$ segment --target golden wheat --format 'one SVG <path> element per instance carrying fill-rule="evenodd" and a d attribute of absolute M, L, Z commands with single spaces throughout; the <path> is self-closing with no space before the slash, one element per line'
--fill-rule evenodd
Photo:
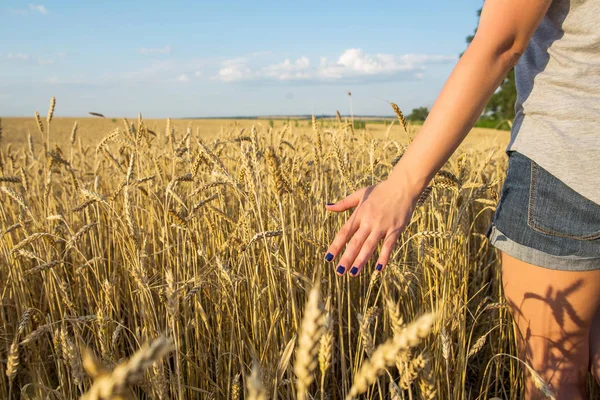
<path fill-rule="evenodd" d="M 129 360 L 122 363 L 109 373 L 89 351 L 84 351 L 84 360 L 83 364 L 88 372 L 95 380 L 93 384 L 86 394 L 83 395 L 82 400 L 97 400 L 118 398 L 120 396 L 124 396 L 129 386 L 138 382 L 145 371 L 162 358 L 172 350 L 172 345 L 171 341 L 165 338 L 158 338 L 149 345 L 144 346 L 133 355 Z"/>
<path fill-rule="evenodd" d="M 0 349 L 0 398 L 21 397 L 92 398 L 343 398 L 358 393 L 365 398 L 461 399 L 466 397 L 518 399 L 522 386 L 517 359 L 490 359 L 496 354 L 517 352 L 506 307 L 500 302 L 501 288 L 497 256 L 484 239 L 505 168 L 503 145 L 490 144 L 488 130 L 451 160 L 425 191 L 384 272 L 367 265 L 359 279 L 340 278 L 321 260 L 328 245 L 349 216 L 325 212 L 325 202 L 346 196 L 354 188 L 383 181 L 407 144 L 403 125 L 367 123 L 368 129 L 357 129 L 339 116 L 290 124 L 277 121 L 271 130 L 263 122 L 221 121 L 218 129 L 214 122 L 128 120 L 45 118 L 51 123 L 52 138 L 38 115 L 20 130 L 3 117 L 0 158 L 2 190 L 0 252 L 0 337 L 6 339 Z M 131 354 L 150 338 L 171 335 L 177 352 L 163 362 L 152 363 L 148 355 L 133 369 Z M 439 310 L 432 336 L 410 324 L 424 310 Z M 101 362 L 79 347 L 81 343 L 100 356 Z M 27 135 L 38 127 L 43 141 Z M 320 302 L 321 292 L 327 300 L 324 308 Z M 40 142 L 45 152 L 34 152 Z"/>
<path fill-rule="evenodd" d="M 294 371 L 297 377 L 296 385 L 299 399 L 304 400 L 307 396 L 307 391 L 314 378 L 313 373 L 317 366 L 317 356 L 319 349 L 319 343 L 323 330 L 323 315 L 320 303 L 319 285 L 315 285 L 310 291 L 308 300 L 305 308 L 305 312 L 302 323 L 300 335 L 298 341 Z"/>

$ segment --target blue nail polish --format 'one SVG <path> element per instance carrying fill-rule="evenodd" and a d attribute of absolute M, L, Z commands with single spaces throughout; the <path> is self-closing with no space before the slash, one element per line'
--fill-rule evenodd
<path fill-rule="evenodd" d="M 345 273 L 346 268 L 344 266 L 340 265 L 339 265 L 336 270 L 337 273 L 341 275 Z"/>
<path fill-rule="evenodd" d="M 359 268 L 355 266 L 350 270 L 350 274 L 354 276 L 356 276 L 358 274 L 359 270 Z"/>
<path fill-rule="evenodd" d="M 327 253 L 325 257 L 325 259 L 327 262 L 331 262 L 333 260 L 334 256 L 332 253 Z"/>
<path fill-rule="evenodd" d="M 382 271 L 383 267 L 383 265 L 381 264 L 377 264 L 376 269 L 378 271 Z"/>

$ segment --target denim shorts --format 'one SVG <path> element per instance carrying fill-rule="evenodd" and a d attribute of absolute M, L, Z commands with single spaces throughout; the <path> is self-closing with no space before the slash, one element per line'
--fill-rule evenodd
<path fill-rule="evenodd" d="M 514 258 L 538 266 L 554 270 L 577 271 L 596 270 L 600 269 L 600 205 L 579 194 L 531 160 L 518 152 L 510 151 L 509 156 L 508 169 L 500 200 L 487 235 L 492 245 Z"/>

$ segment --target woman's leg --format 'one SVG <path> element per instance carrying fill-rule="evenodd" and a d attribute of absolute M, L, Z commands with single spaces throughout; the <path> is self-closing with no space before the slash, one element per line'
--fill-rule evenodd
<path fill-rule="evenodd" d="M 516 259 L 502 252 L 502 276 L 505 295 L 514 320 L 520 334 L 520 358 L 530 364 L 551 387 L 558 400 L 572 400 L 585 399 L 585 382 L 589 363 L 590 339 L 590 328 L 600 305 L 600 270 L 579 272 L 551 270 L 532 265 Z M 534 386 L 529 374 L 526 374 L 526 399 L 544 398 Z"/>
<path fill-rule="evenodd" d="M 594 318 L 590 332 L 589 346 L 590 346 L 589 352 L 590 356 L 590 369 L 597 383 L 600 385 L 600 309 L 596 314 Z"/>

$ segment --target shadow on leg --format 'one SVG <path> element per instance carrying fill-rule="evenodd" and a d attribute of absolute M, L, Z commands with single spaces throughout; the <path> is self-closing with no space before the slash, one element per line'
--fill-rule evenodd
<path fill-rule="evenodd" d="M 589 271 L 579 272 L 550 270 L 529 264 L 502 253 L 502 277 L 506 299 L 520 336 L 519 349 L 519 357 L 533 367 L 552 388 L 558 400 L 576 400 L 586 398 L 585 389 L 586 374 L 590 359 L 590 329 L 600 304 L 600 271 Z M 540 399 L 544 396 L 535 388 L 529 374 L 526 375 L 526 399 Z"/>
<path fill-rule="evenodd" d="M 596 381 L 600 386 L 600 308 L 594 317 L 590 331 L 589 344 L 590 370 Z"/>

